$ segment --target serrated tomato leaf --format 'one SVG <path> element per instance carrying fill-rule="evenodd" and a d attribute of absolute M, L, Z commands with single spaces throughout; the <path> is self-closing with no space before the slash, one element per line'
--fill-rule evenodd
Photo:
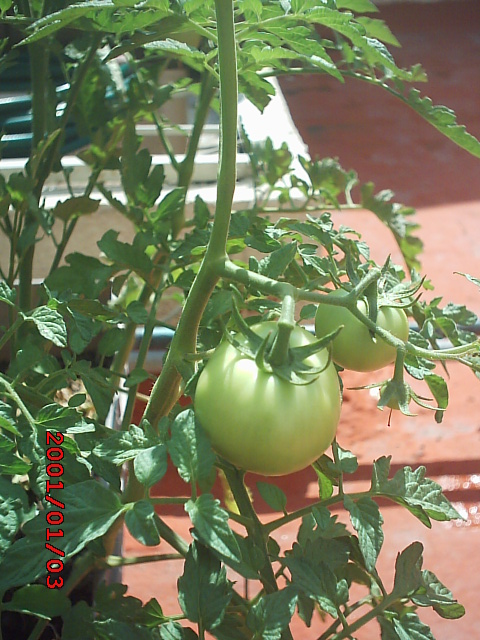
<path fill-rule="evenodd" d="M 184 614 L 193 622 L 201 623 L 201 627 L 207 630 L 212 630 L 220 624 L 225 614 L 226 608 L 230 601 L 232 594 L 232 589 L 226 575 L 226 570 L 215 556 L 203 545 L 193 542 L 190 547 L 185 561 L 184 572 L 178 581 L 178 598 Z"/>
<path fill-rule="evenodd" d="M 211 494 L 206 493 L 199 496 L 195 501 L 190 500 L 186 503 L 185 508 L 194 526 L 194 531 L 203 544 L 217 551 L 226 557 L 238 562 L 242 560 L 242 555 L 236 539 L 228 523 L 228 514 L 221 506 L 219 500 L 214 498 Z"/>

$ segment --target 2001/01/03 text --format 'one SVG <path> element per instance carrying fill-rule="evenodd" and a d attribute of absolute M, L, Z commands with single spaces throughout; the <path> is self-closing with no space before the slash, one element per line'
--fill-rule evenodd
<path fill-rule="evenodd" d="M 47 587 L 53 589 L 62 587 L 64 582 L 63 577 L 59 574 L 63 571 L 64 563 L 60 558 L 65 557 L 65 552 L 57 546 L 52 544 L 49 540 L 63 537 L 64 531 L 60 527 L 64 520 L 64 515 L 62 510 L 65 508 L 65 504 L 50 494 L 51 491 L 58 490 L 62 490 L 64 487 L 63 481 L 57 479 L 63 475 L 64 468 L 60 461 L 64 458 L 64 452 L 62 446 L 64 439 L 63 433 L 57 432 L 56 434 L 46 431 L 46 455 L 47 461 L 46 472 L 49 477 L 46 482 L 46 491 L 45 500 L 54 507 L 46 512 L 46 520 L 49 526 L 46 527 L 46 549 L 51 551 L 58 556 L 47 561 L 46 566 L 48 574 L 46 583 Z"/>

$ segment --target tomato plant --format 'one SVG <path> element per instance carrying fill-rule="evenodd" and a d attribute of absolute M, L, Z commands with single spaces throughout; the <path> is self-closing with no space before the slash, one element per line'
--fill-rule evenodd
<path fill-rule="evenodd" d="M 344 368 L 362 372 L 374 371 L 394 362 L 397 353 L 395 348 L 388 344 L 378 335 L 372 336 L 369 328 L 356 317 L 352 313 L 348 308 L 326 304 L 320 304 L 317 310 L 315 318 L 315 331 L 317 336 L 321 337 L 343 325 L 342 329 L 332 342 L 332 358 L 336 363 Z M 407 317 L 403 309 L 395 307 L 379 306 L 376 323 L 379 327 L 386 330 L 396 337 L 403 341 L 407 341 L 409 332 L 409 326 Z M 363 299 L 359 299 L 356 304 L 357 308 L 363 315 L 367 315 L 367 302 Z M 337 298 L 347 295 L 346 291 L 339 289 L 327 295 Z"/>
<path fill-rule="evenodd" d="M 0 356 L 0 636 L 5 640 L 87 640 L 118 638 L 149 640 L 252 640 L 291 640 L 294 616 L 322 640 L 346 640 L 376 620 L 383 639 L 433 638 L 418 614 L 426 606 L 450 621 L 463 615 L 463 607 L 431 571 L 422 569 L 423 546 L 415 541 L 397 554 L 394 579 L 383 582 L 378 562 L 385 535 L 380 505 L 389 500 L 426 526 L 461 517 L 434 480 L 407 465 L 391 474 L 389 452 L 371 463 L 371 483 L 354 492 L 348 479 L 366 461 L 342 447 L 341 394 L 334 364 L 371 371 L 396 360 L 392 378 L 385 382 L 372 373 L 367 386 L 381 387 L 379 406 L 395 400 L 403 413 L 424 400 L 408 387 L 408 375 L 429 388 L 437 423 L 448 407 L 448 382 L 442 375 L 450 360 L 480 376 L 476 316 L 462 305 L 423 300 L 419 241 L 411 210 L 330 158 L 295 157 L 287 144 L 254 144 L 243 130 L 241 143 L 252 171 L 248 201 L 236 207 L 239 92 L 262 112 L 275 92 L 274 76 L 324 74 L 341 81 L 353 79 L 386 90 L 467 151 L 480 158 L 480 143 L 459 126 L 452 110 L 436 105 L 409 86 L 426 79 L 421 67 L 399 68 L 388 47 L 397 41 L 385 23 L 368 15 L 375 7 L 367 0 L 261 0 L 99 0 L 25 1 L 0 0 L 0 77 L 2 90 L 25 95 L 0 100 L 1 153 L 8 157 L 21 147 L 23 156 L 7 168 L 2 157 L 0 181 Z M 367 210 L 392 232 L 404 265 L 376 264 L 358 232 L 344 225 L 338 210 Z M 181 614 L 162 590 L 171 572 L 155 568 L 162 580 L 148 581 L 146 602 L 127 594 L 127 584 L 103 583 L 90 575 L 104 569 L 171 561 Z M 313 498 L 295 506 L 274 480 L 257 483 L 258 493 L 276 514 L 264 519 L 250 471 L 284 475 L 306 466 Z M 192 180 L 207 120 L 218 118 L 218 163 L 216 189 L 193 189 Z M 183 128 L 185 148 L 178 154 L 169 136 L 179 125 L 169 121 L 163 106 L 181 95 L 195 105 L 192 125 Z M 151 369 L 148 356 L 165 328 L 170 337 L 159 368 Z M 125 532 L 149 550 L 127 557 L 117 538 Z M 32 293 L 38 254 L 47 265 L 37 297 Z M 390 296 L 415 320 L 409 333 L 404 311 L 382 304 Z M 74 246 L 83 225 L 87 231 L 87 254 Z M 317 339 L 298 325 L 316 317 Z M 170 469 L 181 478 L 181 491 L 170 492 Z M 181 68 L 180 80 L 164 80 L 163 71 Z M 195 395 L 193 409 L 182 406 L 181 393 Z M 112 218 L 116 223 L 93 242 L 94 233 Z M 292 545 L 283 527 L 299 525 Z M 84 578 L 99 587 L 84 598 Z M 350 293 L 325 294 L 341 282 Z M 155 132 L 153 150 L 141 133 Z M 464 274 L 474 287 L 480 280 Z"/>
<path fill-rule="evenodd" d="M 254 359 L 243 354 L 228 341 L 224 341 L 208 361 L 199 379 L 195 395 L 195 411 L 215 450 L 224 458 L 239 468 L 265 475 L 284 475 L 304 468 L 320 457 L 330 445 L 335 435 L 340 414 L 341 398 L 337 374 L 324 349 L 306 359 L 311 366 L 318 367 L 321 371 L 313 381 L 305 384 L 296 384 L 281 378 L 274 373 L 262 370 Z M 291 337 L 291 347 L 297 347 L 312 343 L 315 339 L 304 329 L 296 326 Z M 275 323 L 266 322 L 251 328 L 263 337 L 275 329 Z"/>

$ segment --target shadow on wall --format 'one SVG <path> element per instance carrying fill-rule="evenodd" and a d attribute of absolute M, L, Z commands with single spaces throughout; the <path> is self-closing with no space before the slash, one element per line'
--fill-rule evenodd
<path fill-rule="evenodd" d="M 362 181 L 373 181 L 378 189 L 393 189 L 397 201 L 416 207 L 480 200 L 480 161 L 445 138 L 396 98 L 383 91 L 356 80 L 347 80 L 344 87 L 335 78 L 320 76 L 282 78 L 281 85 L 296 125 L 312 156 L 338 157 L 345 169 L 355 169 Z M 448 2 L 403 2 L 379 5 L 379 14 L 371 14 L 384 20 L 402 45 L 400 49 L 389 46 L 399 66 L 408 68 L 420 62 L 429 77 L 428 83 L 418 83 L 417 88 L 437 104 L 448 106 L 456 112 L 458 123 L 465 125 L 470 133 L 480 139 L 480 6 L 477 0 L 452 0 Z"/>

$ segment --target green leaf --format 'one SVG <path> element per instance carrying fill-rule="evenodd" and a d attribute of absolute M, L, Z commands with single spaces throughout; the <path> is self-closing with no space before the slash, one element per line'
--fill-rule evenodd
<path fill-rule="evenodd" d="M 151 435 L 146 433 L 143 429 L 135 425 L 131 425 L 128 431 L 123 431 L 119 432 L 113 431 L 109 437 L 95 446 L 93 453 L 100 458 L 104 458 L 113 464 L 120 465 L 127 461 L 135 458 L 138 454 L 147 449 L 154 447 L 158 444 Z"/>
<path fill-rule="evenodd" d="M 285 271 L 289 265 L 295 258 L 297 250 L 297 246 L 296 242 L 290 242 L 279 249 L 274 251 L 264 258 L 259 261 L 259 273 L 273 279 L 278 279 Z"/>
<path fill-rule="evenodd" d="M 77 408 L 84 404 L 88 396 L 84 393 L 76 393 L 69 398 L 68 403 L 69 408 Z"/>
<path fill-rule="evenodd" d="M 140 301 L 133 301 L 126 307 L 126 312 L 130 320 L 137 324 L 145 324 L 148 319 L 148 312 Z"/>
<path fill-rule="evenodd" d="M 16 295 L 16 291 L 10 288 L 4 280 L 0 280 L 0 301 L 5 303 L 11 306 L 15 306 Z"/>
<path fill-rule="evenodd" d="M 336 0 L 336 5 L 338 9 L 347 9 L 359 13 L 377 12 L 378 8 L 369 0 Z"/>
<path fill-rule="evenodd" d="M 5 430 L 17 436 L 21 436 L 20 432 L 16 426 L 16 419 L 12 408 L 4 402 L 0 401 L 0 429 Z"/>
<path fill-rule="evenodd" d="M 125 515 L 125 523 L 131 535 L 143 545 L 152 546 L 157 546 L 160 542 L 160 536 L 156 522 L 158 518 L 151 503 L 146 500 L 142 500 L 135 503 L 132 509 L 128 510 Z"/>
<path fill-rule="evenodd" d="M 169 55 L 179 58 L 181 60 L 187 65 L 199 71 L 204 68 L 206 54 L 205 53 L 186 44 L 186 43 L 167 38 L 168 39 L 150 42 L 144 45 L 146 50 L 153 50 L 157 52 L 164 52 Z"/>
<path fill-rule="evenodd" d="M 71 557 L 82 550 L 91 542 L 103 536 L 126 508 L 117 495 L 94 480 L 88 480 L 63 488 L 61 495 L 65 506 L 62 527 L 64 534 L 61 538 L 52 539 L 52 544 L 65 552 L 65 558 Z M 46 532 L 49 525 L 46 520 L 46 512 L 42 511 L 24 526 L 25 537 L 18 540 L 9 548 L 2 562 L 2 571 L 0 575 L 0 590 L 23 585 L 34 581 L 46 573 L 46 563 L 52 556 L 52 552 L 45 548 Z"/>
<path fill-rule="evenodd" d="M 18 456 L 15 450 L 15 443 L 0 432 L 0 473 L 7 475 L 16 475 L 14 474 L 22 475 L 29 472 L 32 466 L 32 464 L 24 460 Z"/>
<path fill-rule="evenodd" d="M 384 536 L 382 528 L 383 519 L 378 506 L 370 497 L 362 497 L 354 502 L 347 494 L 344 498 L 344 506 L 350 514 L 350 518 L 353 526 L 357 532 L 361 552 L 365 561 L 365 566 L 370 573 L 375 569 L 376 563 L 384 540 Z"/>
<path fill-rule="evenodd" d="M 186 628 L 182 627 L 179 623 L 175 622 L 169 622 L 160 626 L 160 636 L 161 640 L 197 640 L 198 638 L 197 634 L 190 628 Z"/>
<path fill-rule="evenodd" d="M 353 453 L 349 451 L 344 449 L 337 444 L 335 445 L 337 453 L 338 462 L 333 463 L 336 470 L 342 473 L 353 474 L 358 468 L 358 461 L 356 457 Z"/>
<path fill-rule="evenodd" d="M 470 275 L 466 273 L 460 272 L 453 272 L 455 273 L 463 276 L 469 281 L 476 285 L 476 286 L 480 288 L 480 279 Z M 1 284 L 0 282 L 0 286 L 1 288 Z"/>
<path fill-rule="evenodd" d="M 404 506 L 424 524 L 428 527 L 431 527 L 430 518 L 439 521 L 443 521 L 461 518 L 461 516 L 443 494 L 441 485 L 425 477 L 426 469 L 422 465 L 414 471 L 408 466 L 396 472 L 394 477 L 389 481 L 385 474 L 389 472 L 389 458 L 382 458 L 374 463 L 371 489 L 374 494 L 384 496 Z"/>
<path fill-rule="evenodd" d="M 419 619 L 416 613 L 411 612 L 407 612 L 398 619 L 394 617 L 392 623 L 399 640 L 435 640 L 431 632 L 430 628 Z"/>
<path fill-rule="evenodd" d="M 70 431 L 75 428 L 76 425 L 83 422 L 83 416 L 73 408 L 69 407 L 64 407 L 55 403 L 44 406 L 39 410 L 35 418 L 35 423 L 37 426 L 46 430 L 49 429 L 57 431 Z"/>
<path fill-rule="evenodd" d="M 194 220 L 195 226 L 201 229 L 205 229 L 206 228 L 211 216 L 210 211 L 208 206 L 202 198 L 198 194 L 195 199 L 194 208 Z"/>
<path fill-rule="evenodd" d="M 410 595 L 418 589 L 423 584 L 423 580 L 421 570 L 423 559 L 423 545 L 419 542 L 414 542 L 397 555 L 395 566 L 395 574 L 393 592 L 397 597 L 405 597 Z"/>
<path fill-rule="evenodd" d="M 135 236 L 132 244 L 121 242 L 117 240 L 119 233 L 113 229 L 109 229 L 97 243 L 99 248 L 104 252 L 107 257 L 120 267 L 133 270 L 142 276 L 147 277 L 153 268 L 153 264 L 150 258 L 145 252 L 148 242 L 142 234 L 138 233 Z"/>
<path fill-rule="evenodd" d="M 186 191 L 184 187 L 177 187 L 168 193 L 161 201 L 158 205 L 155 212 L 151 215 L 152 222 L 157 222 L 165 218 L 171 220 L 175 215 L 177 213 L 183 209 L 185 205 Z"/>
<path fill-rule="evenodd" d="M 293 587 L 288 587 L 277 592 L 265 595 L 252 606 L 248 612 L 246 621 L 248 626 L 256 635 L 264 640 L 280 640 L 282 633 L 288 626 L 294 613 L 298 598 L 298 594 Z"/>
<path fill-rule="evenodd" d="M 212 630 L 220 624 L 225 614 L 225 610 L 232 596 L 232 589 L 226 575 L 226 570 L 210 551 L 194 541 L 190 547 L 185 560 L 184 572 L 178 581 L 178 597 L 180 605 L 184 613 L 192 622 L 201 623 L 201 627 L 207 630 Z"/>
<path fill-rule="evenodd" d="M 70 199 L 60 202 L 58 202 L 52 211 L 53 217 L 66 221 L 76 218 L 82 215 L 93 213 L 98 210 L 100 202 L 99 200 L 95 200 L 86 196 L 80 196 L 76 197 L 71 197 Z"/>
<path fill-rule="evenodd" d="M 31 28 L 34 33 L 24 40 L 23 44 L 36 41 L 66 26 L 77 19 L 82 17 L 90 11 L 97 9 L 101 9 L 106 7 L 113 8 L 114 4 L 109 0 L 93 0 L 87 4 L 83 2 L 70 5 L 62 10 L 50 13 L 42 19 L 36 21 Z"/>
<path fill-rule="evenodd" d="M 415 605 L 422 607 L 432 607 L 438 615 L 445 619 L 457 619 L 461 617 L 465 614 L 465 608 L 454 599 L 450 590 L 438 580 L 438 578 L 431 571 L 423 570 L 422 573 L 423 585 L 411 598 Z"/>
<path fill-rule="evenodd" d="M 139 482 L 149 489 L 162 479 L 166 472 L 168 464 L 167 453 L 167 449 L 166 445 L 162 443 L 139 452 L 134 460 L 134 472 Z"/>
<path fill-rule="evenodd" d="M 212 450 L 208 439 L 197 420 L 192 409 L 187 409 L 176 416 L 171 428 L 171 438 L 168 443 L 168 450 L 174 464 L 181 478 L 186 482 L 195 482 L 205 480 L 210 477 L 215 459 L 215 455 Z"/>
<path fill-rule="evenodd" d="M 15 484 L 0 476 L 0 557 L 9 548 L 21 526 L 25 518 L 25 514 L 28 510 L 27 494 L 22 486 Z"/>
<path fill-rule="evenodd" d="M 67 347 L 67 331 L 65 323 L 59 312 L 46 306 L 41 306 L 34 310 L 26 319 L 33 322 L 41 336 L 50 341 L 58 347 Z"/>
<path fill-rule="evenodd" d="M 338 515 L 332 515 L 326 507 L 321 506 L 312 508 L 312 515 L 318 527 L 318 530 L 322 538 L 329 539 L 343 537 L 349 535 L 345 524 L 338 522 Z"/>
<path fill-rule="evenodd" d="M 101 369 L 95 369 L 91 367 L 90 362 L 84 360 L 82 361 L 77 361 L 74 367 L 75 372 L 80 376 L 88 394 L 91 398 L 100 421 L 104 421 L 106 418 L 111 406 L 114 393 L 116 389 L 111 381 L 106 379 Z"/>
<path fill-rule="evenodd" d="M 230 528 L 228 522 L 229 518 L 227 512 L 220 506 L 220 501 L 207 492 L 198 497 L 195 501 L 190 500 L 185 504 L 185 509 L 189 515 L 195 529 L 195 533 L 203 544 L 222 554 L 226 558 L 230 558 L 239 563 L 242 559 L 242 555 L 236 539 L 233 532 Z"/>
<path fill-rule="evenodd" d="M 261 549 L 248 537 L 245 538 L 240 535 L 233 532 L 242 557 L 240 561 L 234 560 L 231 556 L 230 550 L 226 556 L 216 548 L 211 549 L 214 554 L 234 571 L 243 577 L 249 580 L 259 580 L 259 570 L 263 567 L 265 560 Z"/>
<path fill-rule="evenodd" d="M 420 115 L 444 135 L 476 157 L 480 157 L 480 142 L 473 136 L 467 132 L 466 127 L 457 123 L 456 116 L 453 110 L 441 105 L 434 105 L 432 101 L 429 97 L 421 97 L 419 90 L 411 88 L 406 99 L 400 94 L 395 94 L 402 99 Z"/>
<path fill-rule="evenodd" d="M 68 613 L 71 605 L 69 598 L 59 589 L 49 589 L 46 585 L 29 585 L 15 591 L 11 600 L 7 603 L 2 604 L 2 610 L 14 611 L 29 614 L 47 620 L 57 616 L 62 616 Z"/>
<path fill-rule="evenodd" d="M 282 558 L 282 562 L 289 570 L 291 574 L 293 586 L 300 590 L 308 597 L 317 602 L 322 610 L 336 618 L 337 610 L 335 605 L 337 580 L 335 576 L 327 566 L 323 564 L 313 565 L 307 558 L 293 557 Z"/>
<path fill-rule="evenodd" d="M 13 4 L 13 0 L 0 0 L 0 11 L 3 13 L 7 11 L 8 11 Z"/>
<path fill-rule="evenodd" d="M 412 233 L 418 228 L 416 224 L 408 221 L 408 217 L 412 215 L 416 210 L 392 201 L 393 195 L 392 191 L 385 190 L 375 194 L 373 183 L 366 183 L 361 186 L 361 205 L 375 214 L 381 222 L 389 228 L 393 235 L 401 251 L 407 265 L 411 269 L 420 269 L 420 264 L 418 258 L 423 248 L 423 242 Z"/>
<path fill-rule="evenodd" d="M 131 632 L 139 629 L 139 625 L 146 626 L 150 628 L 165 621 L 165 617 L 158 602 L 152 598 L 143 608 L 142 601 L 138 598 L 126 595 L 128 589 L 127 585 L 116 583 L 107 583 L 103 581 L 95 588 L 95 601 L 94 606 L 99 618 L 106 620 L 113 620 L 135 626 L 130 629 L 130 635 L 126 637 L 124 633 L 119 636 L 114 635 L 108 636 L 108 640 L 111 638 L 125 637 L 138 639 L 136 635 Z M 157 634 L 145 636 L 145 635 L 137 636 L 141 638 L 146 637 L 150 640 L 157 639 Z M 103 640 L 104 636 L 100 634 L 99 637 Z"/>
<path fill-rule="evenodd" d="M 364 27 L 366 33 L 369 37 L 376 38 L 381 41 L 398 47 L 401 46 L 398 40 L 384 21 L 377 19 L 363 16 L 356 18 L 356 21 Z"/>
<path fill-rule="evenodd" d="M 98 353 L 103 356 L 114 356 L 116 352 L 121 349 L 125 342 L 125 329 L 117 327 L 110 327 L 102 336 L 98 344 Z"/>
<path fill-rule="evenodd" d="M 367 37 L 365 28 L 353 19 L 352 15 L 348 13 L 342 13 L 336 10 L 325 7 L 318 7 L 318 6 L 307 13 L 307 19 L 312 22 L 326 26 L 346 37 L 357 47 L 361 50 L 366 61 L 369 65 L 374 66 L 386 67 L 397 77 L 401 79 L 410 80 L 410 73 L 397 67 L 390 53 L 380 41 L 375 38 Z"/>
<path fill-rule="evenodd" d="M 261 0 L 239 0 L 239 5 L 243 13 L 250 17 L 250 15 L 258 20 L 262 14 L 263 6 Z"/>
<path fill-rule="evenodd" d="M 51 274 L 46 280 L 46 284 L 51 292 L 61 292 L 70 291 L 93 300 L 97 300 L 102 291 L 106 289 L 115 270 L 114 267 L 105 264 L 92 256 L 87 256 L 77 253 L 73 253 L 66 257 L 67 266 L 60 267 Z"/>
<path fill-rule="evenodd" d="M 120 320 L 118 312 L 108 307 L 97 300 L 91 300 L 84 298 L 75 298 L 69 301 L 68 306 L 73 312 L 104 322 L 115 320 Z"/>
<path fill-rule="evenodd" d="M 82 599 L 79 603 L 71 607 L 70 611 L 63 616 L 62 636 L 62 640 L 95 640 L 94 623 L 94 617 L 95 613 L 91 607 Z"/>
<path fill-rule="evenodd" d="M 126 388 L 130 388 L 134 387 L 147 380 L 151 377 L 151 374 L 145 370 L 141 368 L 136 368 L 129 373 L 127 378 L 124 384 Z"/>
<path fill-rule="evenodd" d="M 257 487 L 262 498 L 273 510 L 285 513 L 286 515 L 286 510 L 287 498 L 284 492 L 277 486 L 269 483 L 261 482 L 257 482 Z"/>
<path fill-rule="evenodd" d="M 429 372 L 424 378 L 437 403 L 440 410 L 435 412 L 435 418 L 438 423 L 442 422 L 444 412 L 443 410 L 447 408 L 449 398 L 447 382 L 440 376 Z"/>
<path fill-rule="evenodd" d="M 239 74 L 239 89 L 241 93 L 245 94 L 250 101 L 262 112 L 269 103 L 271 96 L 275 95 L 275 90 L 270 82 L 260 77 L 252 71 L 242 71 L 240 67 Z"/>
<path fill-rule="evenodd" d="M 333 490 L 334 484 L 332 478 L 322 470 L 320 466 L 316 462 L 312 465 L 316 473 L 318 481 L 319 494 L 319 498 L 322 500 L 330 498 L 333 494 Z"/>

